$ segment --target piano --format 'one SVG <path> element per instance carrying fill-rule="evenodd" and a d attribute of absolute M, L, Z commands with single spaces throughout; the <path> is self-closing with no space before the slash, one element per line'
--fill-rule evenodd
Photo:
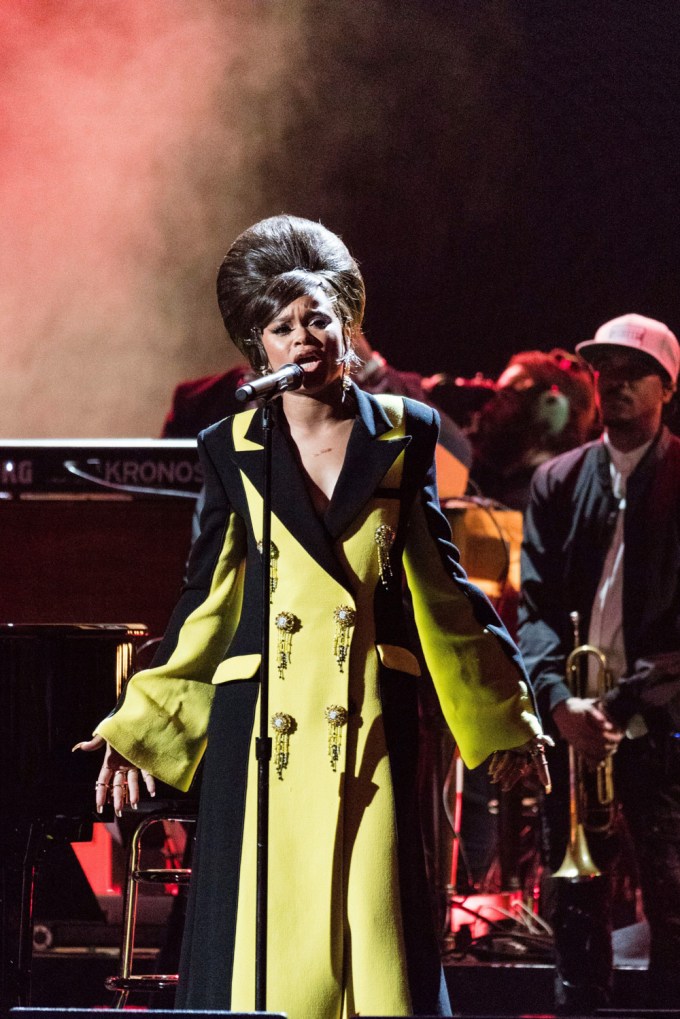
<path fill-rule="evenodd" d="M 202 479 L 195 439 L 161 440 L 154 439 L 28 440 L 0 440 L 0 499 L 7 500 L 115 498 L 129 500 L 148 497 L 195 498 L 201 487 Z"/>
<path fill-rule="evenodd" d="M 91 836 L 93 822 L 103 819 L 93 811 L 94 785 L 102 754 L 71 754 L 71 746 L 91 733 L 94 724 L 112 708 L 144 642 L 161 635 L 180 589 L 191 538 L 192 518 L 202 479 L 194 440 L 0 440 L 0 818 L 0 1012 L 29 1003 L 35 880 L 48 846 L 86 840 Z"/>
<path fill-rule="evenodd" d="M 152 635 L 162 634 L 179 592 L 191 539 L 192 518 L 202 481 L 195 440 L 137 440 L 32 440 L 0 442 L 0 622 L 27 623 L 144 621 Z"/>

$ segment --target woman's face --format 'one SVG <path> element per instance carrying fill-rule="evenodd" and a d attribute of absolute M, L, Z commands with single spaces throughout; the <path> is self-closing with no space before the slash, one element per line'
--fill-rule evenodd
<path fill-rule="evenodd" d="M 300 365 L 305 374 L 302 386 L 298 392 L 317 393 L 340 378 L 342 374 L 342 366 L 339 362 L 346 350 L 343 328 L 332 303 L 320 287 L 311 295 L 304 295 L 288 304 L 262 331 L 262 341 L 272 369 L 276 371 L 285 364 L 293 362 Z"/>

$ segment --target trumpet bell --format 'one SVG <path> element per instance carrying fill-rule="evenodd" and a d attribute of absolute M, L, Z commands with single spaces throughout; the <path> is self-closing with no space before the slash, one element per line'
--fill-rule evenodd
<path fill-rule="evenodd" d="M 583 880 L 601 876 L 602 872 L 596 866 L 591 856 L 583 826 L 580 822 L 576 827 L 575 833 L 569 844 L 560 868 L 553 873 L 552 877 L 574 880 Z"/>

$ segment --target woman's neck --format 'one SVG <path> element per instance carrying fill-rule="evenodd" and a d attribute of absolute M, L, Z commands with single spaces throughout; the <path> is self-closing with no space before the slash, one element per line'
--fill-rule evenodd
<path fill-rule="evenodd" d="M 307 431 L 328 425 L 334 422 L 343 421 L 354 416 L 350 406 L 347 401 L 343 402 L 341 386 L 334 385 L 321 393 L 309 396 L 301 392 L 283 393 L 282 402 L 284 413 L 290 429 Z"/>

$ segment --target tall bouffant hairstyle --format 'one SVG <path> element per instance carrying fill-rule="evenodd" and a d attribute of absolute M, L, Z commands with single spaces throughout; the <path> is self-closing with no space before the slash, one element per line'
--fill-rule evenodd
<path fill-rule="evenodd" d="M 266 371 L 268 363 L 261 340 L 262 329 L 290 303 L 321 288 L 333 302 L 348 340 L 360 329 L 365 305 L 365 286 L 357 264 L 340 238 L 319 223 L 289 215 L 280 215 L 262 220 L 242 233 L 230 247 L 219 269 L 217 280 L 218 302 L 225 326 L 232 340 L 257 371 Z"/>

